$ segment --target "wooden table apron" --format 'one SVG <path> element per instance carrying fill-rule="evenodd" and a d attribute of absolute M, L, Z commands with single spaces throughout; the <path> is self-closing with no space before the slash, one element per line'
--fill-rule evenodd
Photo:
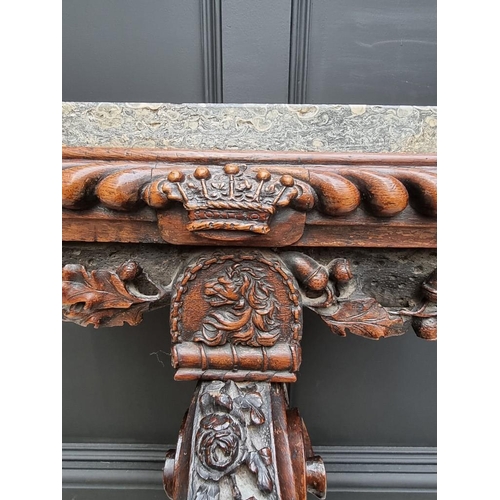
<path fill-rule="evenodd" d="M 297 408 L 289 408 L 286 383 L 294 383 L 301 363 L 302 308 L 312 309 L 337 336 L 358 335 L 373 340 L 400 335 L 412 330 L 425 341 L 437 339 L 437 278 L 435 261 L 437 196 L 436 158 L 433 154 L 167 150 L 155 148 L 64 147 L 63 152 L 63 319 L 83 325 L 106 326 L 137 325 L 148 310 L 170 306 L 172 357 L 176 380 L 199 380 L 180 431 L 177 449 L 167 451 L 163 477 L 165 492 L 171 499 L 305 499 L 308 491 L 324 499 L 327 487 L 324 461 L 313 452 L 306 428 Z M 374 264 L 382 255 L 392 263 L 392 281 Z M 367 283 L 375 279 L 387 284 L 384 295 L 370 289 Z M 104 251 L 112 243 L 113 253 Z"/>

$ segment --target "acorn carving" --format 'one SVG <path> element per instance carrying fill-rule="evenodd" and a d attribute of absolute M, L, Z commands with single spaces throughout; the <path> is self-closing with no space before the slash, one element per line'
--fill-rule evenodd
<path fill-rule="evenodd" d="M 139 264 L 134 261 L 129 260 L 120 266 L 117 270 L 117 274 L 119 278 L 123 281 L 130 281 L 138 277 L 142 273 L 142 269 Z"/>
<path fill-rule="evenodd" d="M 423 339 L 428 340 L 437 340 L 437 316 L 426 317 L 418 316 L 414 316 L 412 319 L 412 326 L 417 336 Z"/>
<path fill-rule="evenodd" d="M 417 336 L 427 340 L 437 340 L 437 312 L 435 312 L 435 305 L 437 302 L 437 270 L 436 268 L 422 284 L 421 287 L 422 293 L 426 300 L 426 306 L 422 312 L 413 316 L 412 321 L 412 326 Z"/>
<path fill-rule="evenodd" d="M 329 263 L 328 267 L 330 271 L 330 275 L 338 282 L 344 283 L 352 279 L 352 274 L 349 262 L 343 258 L 338 258 L 340 259 L 335 259 Z"/>
<path fill-rule="evenodd" d="M 422 288 L 422 292 L 425 298 L 430 302 L 437 303 L 437 269 L 435 269 L 423 283 L 421 287 Z"/>
<path fill-rule="evenodd" d="M 288 252 L 281 255 L 281 257 L 298 281 L 301 286 L 312 292 L 320 292 L 324 291 L 328 284 L 329 278 L 328 272 L 326 268 L 307 256 L 297 252 Z"/>

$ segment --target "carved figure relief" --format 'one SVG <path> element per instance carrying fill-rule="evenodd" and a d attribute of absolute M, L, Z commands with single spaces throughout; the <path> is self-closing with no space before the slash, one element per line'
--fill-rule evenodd
<path fill-rule="evenodd" d="M 295 381 L 295 373 L 300 365 L 300 341 L 302 329 L 302 305 L 298 287 L 292 275 L 283 265 L 280 259 L 270 252 L 250 251 L 238 251 L 228 254 L 218 252 L 208 255 L 197 255 L 177 279 L 173 287 L 171 309 L 172 363 L 177 369 L 176 378 L 229 378 L 240 380 L 246 374 L 251 373 L 254 380 Z"/>
<path fill-rule="evenodd" d="M 275 344 L 280 333 L 276 315 L 279 305 L 275 297 L 274 287 L 262 278 L 266 276 L 266 270 L 259 266 L 253 266 L 247 265 L 243 262 L 237 262 L 224 270 L 223 275 L 208 281 L 204 286 L 204 298 L 214 310 L 202 321 L 201 330 L 195 333 L 193 339 L 211 346 L 224 344 L 229 341 L 233 343 L 251 346 L 271 346 Z"/>

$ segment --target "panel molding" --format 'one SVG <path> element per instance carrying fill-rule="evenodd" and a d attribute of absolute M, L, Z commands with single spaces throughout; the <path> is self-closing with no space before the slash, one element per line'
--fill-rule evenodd
<path fill-rule="evenodd" d="M 298 104 L 307 103 L 306 99 L 308 68 L 309 44 L 310 36 L 311 0 L 292 0 L 291 15 L 290 42 L 289 81 L 289 88 L 288 103 L 293 104 Z"/>
<path fill-rule="evenodd" d="M 201 7 L 202 48 L 203 53 L 204 91 L 204 102 L 209 103 L 223 103 L 222 56 L 222 11 L 221 0 L 201 0 Z"/>
<path fill-rule="evenodd" d="M 314 451 L 323 457 L 328 477 L 328 492 L 411 493 L 435 493 L 437 489 L 437 449 L 433 447 L 364 447 L 314 446 Z M 162 490 L 162 470 L 166 451 L 174 446 L 170 445 L 144 444 L 90 443 L 64 443 L 62 450 L 62 487 L 70 489 L 96 489 L 113 490 L 117 489 Z"/>

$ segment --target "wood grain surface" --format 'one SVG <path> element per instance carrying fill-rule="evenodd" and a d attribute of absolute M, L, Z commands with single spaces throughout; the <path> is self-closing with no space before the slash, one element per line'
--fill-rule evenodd
<path fill-rule="evenodd" d="M 437 185 L 436 156 L 430 155 L 376 154 L 235 152 L 231 151 L 174 151 L 115 148 L 63 148 L 63 241 L 167 242 L 179 245 L 211 246 L 215 245 L 276 247 L 297 246 L 344 246 L 418 248 L 436 246 Z"/>

